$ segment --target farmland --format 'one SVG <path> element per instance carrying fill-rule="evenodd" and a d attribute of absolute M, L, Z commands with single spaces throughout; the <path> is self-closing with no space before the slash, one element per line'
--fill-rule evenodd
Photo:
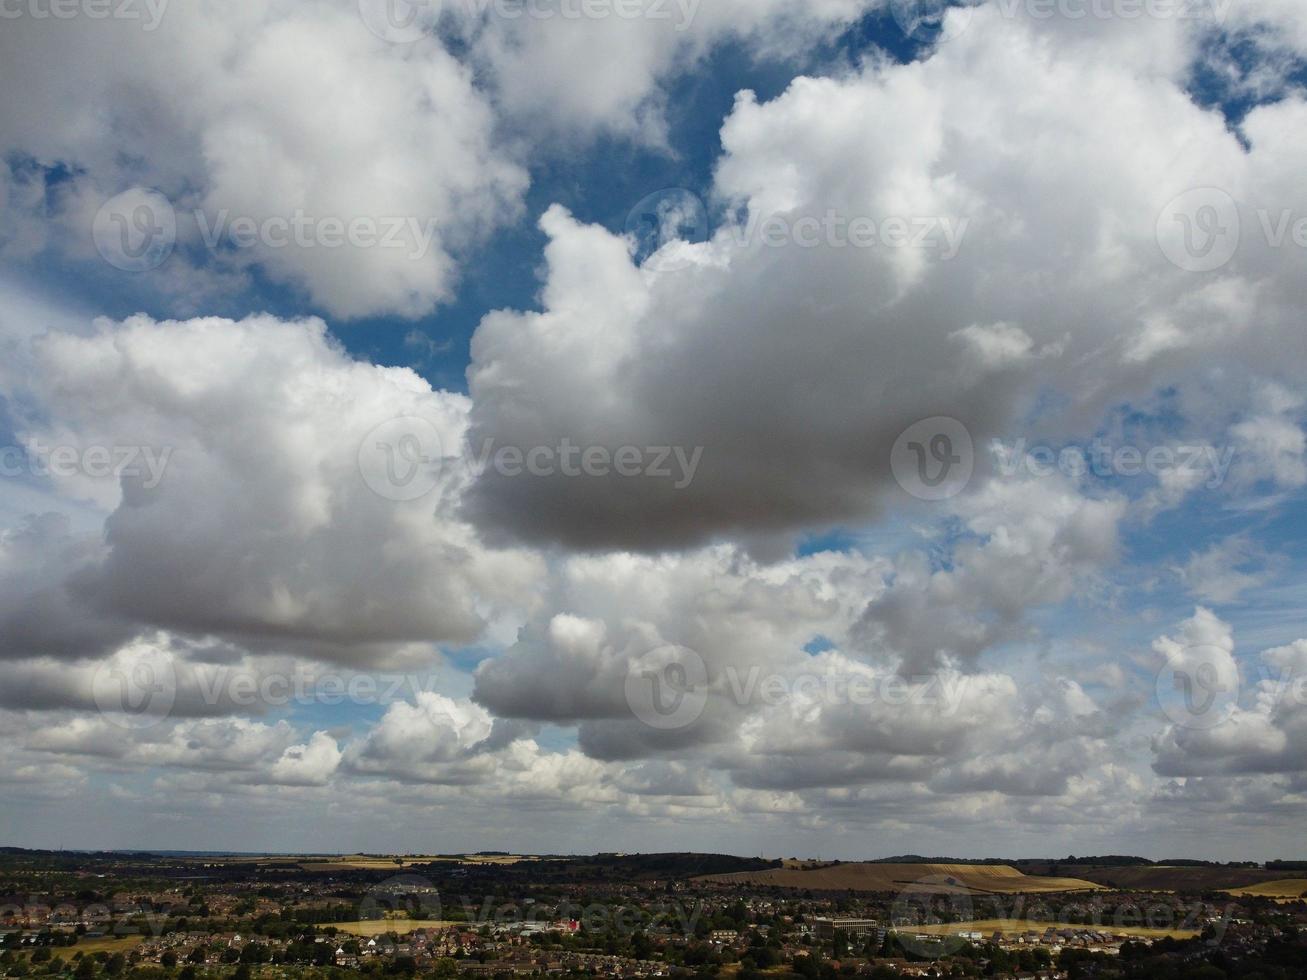
<path fill-rule="evenodd" d="M 1032 931 L 1042 933 L 1051 926 L 1058 928 L 1068 928 L 1066 924 L 1020 919 L 989 919 L 970 922 L 913 926 L 910 931 L 918 934 L 939 936 L 954 935 L 960 932 L 979 932 L 987 937 L 995 932 L 1011 935 Z M 1179 939 L 1191 939 L 1199 935 L 1198 930 L 1156 928 L 1129 926 L 1103 925 L 1102 930 L 1113 934 L 1148 939 L 1166 938 Z M 1086 928 L 1082 926 L 1070 926 L 1070 928 Z"/>
<path fill-rule="evenodd" d="M 418 929 L 443 929 L 457 926 L 457 923 L 433 920 L 420 920 L 408 918 L 395 918 L 372 920 L 329 923 L 327 927 L 333 927 L 344 933 L 365 938 L 380 936 L 393 932 L 402 937 Z"/>
<path fill-rule="evenodd" d="M 898 892 L 915 890 L 944 894 L 1026 894 L 1100 890 L 1103 885 L 1076 878 L 1029 876 L 1008 865 L 847 863 L 800 868 L 792 867 L 709 876 L 698 880 L 726 884 L 766 885 L 818 891 Z"/>
<path fill-rule="evenodd" d="M 1243 867 L 1173 865 L 1153 865 L 1110 867 L 1084 865 L 1080 866 L 1065 866 L 1061 869 L 1087 880 L 1110 888 L 1129 891 L 1175 892 L 1232 891 L 1286 878 L 1283 873 Z M 1046 868 L 1030 867 L 1027 871 L 1042 872 Z"/>
<path fill-rule="evenodd" d="M 1228 890 L 1230 894 L 1242 897 L 1262 897 L 1287 900 L 1294 900 L 1307 896 L 1307 879 L 1297 878 L 1262 882 L 1241 888 Z"/>

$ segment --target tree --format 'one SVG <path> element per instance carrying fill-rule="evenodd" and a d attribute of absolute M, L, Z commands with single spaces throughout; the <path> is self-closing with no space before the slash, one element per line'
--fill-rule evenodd
<path fill-rule="evenodd" d="M 162 955 L 160 959 L 161 965 L 166 968 L 171 969 L 177 965 L 178 959 L 177 954 L 172 950 L 166 950 Z"/>

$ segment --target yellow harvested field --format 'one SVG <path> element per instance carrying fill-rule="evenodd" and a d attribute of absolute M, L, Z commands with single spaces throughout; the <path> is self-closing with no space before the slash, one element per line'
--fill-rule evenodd
<path fill-rule="evenodd" d="M 140 934 L 122 937 L 107 937 L 81 938 L 77 944 L 71 947 L 51 947 L 52 956 L 61 958 L 66 962 L 70 962 L 75 954 L 79 952 L 88 955 L 99 952 L 113 953 L 118 952 L 125 953 L 135 948 L 145 940 Z M 30 955 L 31 949 L 18 951 Z"/>
<path fill-rule="evenodd" d="M 705 876 L 702 881 L 823 890 L 844 890 L 885 892 L 926 891 L 943 894 L 996 894 L 1041 893 L 1103 890 L 1104 886 L 1074 878 L 1028 876 L 1009 866 L 995 865 L 850 863 L 803 869 L 786 867 L 761 871 Z"/>
<path fill-rule="evenodd" d="M 914 927 L 900 927 L 900 931 L 926 935 L 953 935 L 959 932 L 981 932 L 987 939 L 995 931 L 1011 936 L 1032 930 L 1042 934 L 1050 926 L 1058 929 L 1067 928 L 1084 928 L 1107 933 L 1152 939 L 1167 937 L 1178 939 L 1189 939 L 1197 937 L 1200 933 L 1194 930 L 1155 928 L 1111 925 L 1088 926 L 1066 923 L 1053 923 L 1041 921 L 1001 919 L 991 919 L 978 921 Z"/>
<path fill-rule="evenodd" d="M 125 952 L 135 948 L 144 941 L 144 937 L 139 935 L 120 937 L 99 937 L 87 939 L 83 937 L 74 947 L 68 948 L 62 954 L 67 958 L 77 951 L 85 953 L 103 952 Z"/>
<path fill-rule="evenodd" d="M 400 858 L 386 858 L 362 855 L 313 857 L 299 862 L 299 866 L 306 871 L 361 870 L 397 870 L 435 863 L 474 864 L 513 864 L 525 861 L 535 861 L 541 859 L 529 856 L 509 855 L 411 856 Z"/>
<path fill-rule="evenodd" d="M 437 929 L 460 924 L 448 921 L 426 920 L 418 920 L 402 918 L 390 919 L 328 923 L 344 933 L 365 938 L 369 938 L 393 932 L 401 936 L 418 929 Z"/>
<path fill-rule="evenodd" d="M 1262 897 L 1289 900 L 1299 899 L 1307 895 L 1307 879 L 1297 878 L 1268 881 L 1236 889 L 1227 889 L 1228 893 L 1235 896 Z"/>

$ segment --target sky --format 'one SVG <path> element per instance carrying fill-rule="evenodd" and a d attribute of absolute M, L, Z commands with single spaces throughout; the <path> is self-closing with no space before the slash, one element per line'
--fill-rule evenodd
<path fill-rule="evenodd" d="M 10 0 L 0 18 L 0 843 L 33 847 L 374 852 L 701 851 L 853 859 L 905 853 L 996 858 L 1106 853 L 1244 860 L 1299 857 L 1307 797 L 1307 399 L 1307 184 L 1307 9 L 1297 0 L 572 0 L 69 0 Z"/>

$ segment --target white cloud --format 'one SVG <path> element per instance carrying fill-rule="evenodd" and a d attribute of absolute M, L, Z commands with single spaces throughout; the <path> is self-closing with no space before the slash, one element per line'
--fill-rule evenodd
<path fill-rule="evenodd" d="M 4 378 L 4 386 L 41 410 L 23 422 L 28 434 L 51 445 L 152 447 L 168 461 L 155 487 L 142 472 L 134 478 L 89 480 L 77 471 L 55 485 L 66 494 L 98 497 L 109 510 L 102 552 L 87 544 L 64 546 L 89 552 L 76 568 L 53 569 L 43 602 L 64 604 L 76 614 L 63 631 L 93 611 L 105 610 L 122 619 L 199 635 L 214 634 L 325 659 L 362 663 L 430 656 L 434 642 L 472 642 L 497 618 L 531 606 L 530 587 L 544 571 L 540 557 L 521 551 L 490 551 L 455 513 L 466 472 L 458 460 L 467 415 L 467 400 L 432 389 L 410 370 L 381 368 L 351 360 L 330 340 L 320 321 L 287 323 L 268 318 L 157 323 L 142 317 L 121 324 L 101 323 L 94 336 L 48 335 L 37 341 L 33 372 Z M 382 424 L 407 417 L 441 444 L 429 452 L 450 454 L 447 465 L 435 459 L 430 494 L 410 502 L 387 499 L 368 485 L 359 460 L 367 436 Z M 75 638 L 41 649 L 34 636 L 28 654 L 78 652 Z"/>
<path fill-rule="evenodd" d="M 1288 206 L 1301 197 L 1288 181 L 1307 149 L 1288 136 L 1307 118 L 1307 104 L 1294 98 L 1252 112 L 1246 150 L 1219 113 L 1196 106 L 1183 87 L 1183 75 L 1142 69 L 1135 43 L 1113 32 L 1115 46 L 1095 47 L 985 7 L 975 10 L 970 28 L 924 61 L 903 65 L 874 62 L 845 78 L 800 78 L 769 104 L 743 92 L 724 127 L 713 192 L 740 217 L 703 244 L 672 243 L 658 261 L 636 268 L 626 241 L 555 208 L 545 214 L 547 276 L 539 312 L 497 311 L 484 319 L 474 339 L 470 382 L 475 436 L 511 445 L 670 445 L 703 450 L 702 464 L 688 489 L 651 481 L 557 479 L 525 487 L 489 472 L 471 494 L 479 521 L 533 539 L 584 547 L 660 548 L 730 536 L 763 535 L 872 518 L 901 497 L 890 477 L 890 448 L 910 424 L 936 415 L 960 419 L 980 446 L 1038 412 L 1040 430 L 1065 439 L 1088 439 L 1109 408 L 1167 385 L 1183 385 L 1214 358 L 1236 355 L 1247 369 L 1285 378 L 1296 371 L 1281 354 L 1297 342 L 1302 280 L 1284 249 L 1269 249 L 1252 231 L 1258 202 Z M 1177 267 L 1159 249 L 1158 222 L 1178 194 L 1202 186 L 1220 187 L 1244 203 L 1245 243 L 1227 269 L 1206 276 Z M 771 246 L 760 228 L 776 217 L 790 230 L 832 219 L 925 231 L 938 248 L 875 246 Z M 978 368 L 1003 365 L 1003 384 Z"/>
<path fill-rule="evenodd" d="M 261 0 L 252 4 L 182 4 L 169 7 L 155 32 L 129 20 L 13 18 L 0 39 L 0 85 L 26 93 L 0 106 L 0 151 L 27 155 L 45 166 L 64 165 L 77 175 L 74 186 L 61 192 L 53 227 L 63 226 L 68 248 L 89 258 L 91 222 L 101 203 L 133 185 L 157 186 L 182 213 L 178 229 L 184 244 L 200 248 L 200 226 L 187 215 L 200 208 L 211 226 L 222 219 L 293 219 L 299 211 L 319 221 L 410 219 L 435 231 L 429 249 L 406 223 L 395 247 L 287 247 L 267 244 L 208 256 L 215 269 L 258 263 L 270 277 L 303 288 L 315 306 L 343 318 L 388 313 L 418 318 L 450 298 L 458 272 L 453 254 L 517 213 L 527 174 L 495 145 L 493 110 L 473 84 L 472 73 L 432 39 L 408 47 L 388 44 L 367 31 L 354 2 Z M 168 277 L 183 272 L 188 262 L 177 254 L 158 276 L 166 293 Z M 38 247 L 21 235 L 9 248 Z"/>

